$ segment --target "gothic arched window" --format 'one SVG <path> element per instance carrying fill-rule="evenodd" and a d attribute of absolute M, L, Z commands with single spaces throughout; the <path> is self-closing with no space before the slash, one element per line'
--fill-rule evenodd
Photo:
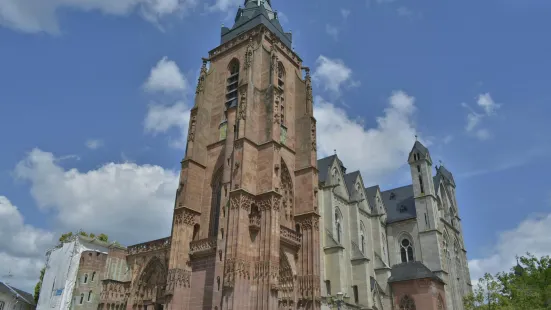
<path fill-rule="evenodd" d="M 239 75 L 240 65 L 238 60 L 234 58 L 230 63 L 228 67 L 229 75 L 227 79 L 226 100 L 226 105 L 227 107 L 238 104 L 237 103 L 238 94 L 237 91 L 239 79 Z"/>
<path fill-rule="evenodd" d="M 220 210 L 221 206 L 222 192 L 222 170 L 221 168 L 214 177 L 211 186 L 212 190 L 210 219 L 209 236 L 212 237 L 217 236 L 219 225 Z"/>
<path fill-rule="evenodd" d="M 88 302 L 91 301 L 92 293 L 91 289 L 88 294 L 87 300 Z"/>
<path fill-rule="evenodd" d="M 335 213 L 335 223 L 337 239 L 338 242 L 341 243 L 342 237 L 342 226 L 341 228 L 342 222 L 342 218 L 339 211 L 337 210 Z"/>
<path fill-rule="evenodd" d="M 406 295 L 402 297 L 399 304 L 399 309 L 402 310 L 416 310 L 415 302 L 414 301 L 409 295 Z"/>
<path fill-rule="evenodd" d="M 404 264 L 406 262 L 410 262 L 414 261 L 414 256 L 413 245 L 410 239 L 406 237 L 404 237 L 400 242 L 400 248 L 401 260 Z"/>
<path fill-rule="evenodd" d="M 360 221 L 360 238 L 361 243 L 360 245 L 362 254 L 363 253 L 365 253 L 365 227 L 362 221 Z"/>
<path fill-rule="evenodd" d="M 282 197 L 280 211 L 280 224 L 285 226 L 289 228 L 293 228 L 294 218 L 294 192 L 293 185 L 290 172 L 287 166 L 283 160 L 281 160 L 281 167 L 280 182 Z"/>
<path fill-rule="evenodd" d="M 447 268 L 449 268 L 450 253 L 449 252 L 449 237 L 446 231 L 444 234 L 443 246 L 444 250 L 444 261 Z M 449 273 L 449 270 L 448 271 Z"/>
<path fill-rule="evenodd" d="M 81 293 L 80 298 L 80 304 L 83 304 L 84 298 L 84 293 Z"/>

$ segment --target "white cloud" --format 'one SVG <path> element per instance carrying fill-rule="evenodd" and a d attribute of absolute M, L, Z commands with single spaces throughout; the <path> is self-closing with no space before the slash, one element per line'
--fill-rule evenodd
<path fill-rule="evenodd" d="M 190 113 L 189 112 L 189 108 L 182 100 L 172 105 L 151 104 L 148 109 L 148 112 L 144 122 L 145 130 L 153 134 L 164 133 L 173 128 L 177 129 L 179 133 L 177 138 L 170 142 L 172 146 L 181 149 L 185 149 L 186 144 Z"/>
<path fill-rule="evenodd" d="M 214 11 L 227 12 L 231 10 L 232 9 L 236 8 L 244 2 L 241 0 L 216 0 L 214 4 L 215 5 L 210 6 L 208 10 Z"/>
<path fill-rule="evenodd" d="M 322 86 L 324 90 L 331 92 L 334 95 L 339 95 L 343 87 L 354 87 L 359 85 L 359 82 L 352 80 L 352 71 L 341 59 L 332 59 L 322 55 L 320 55 L 316 61 L 316 67 L 312 76 L 313 80 L 318 84 Z"/>
<path fill-rule="evenodd" d="M 177 91 L 184 92 L 188 90 L 188 83 L 185 77 L 181 72 L 177 64 L 173 61 L 166 58 L 168 57 L 164 57 L 150 70 L 150 74 L 144 85 L 145 89 L 150 92 L 170 92 Z"/>
<path fill-rule="evenodd" d="M 538 257 L 546 255 L 551 255 L 551 238 L 548 237 L 551 235 L 551 214 L 536 216 L 523 220 L 517 227 L 513 229 L 501 232 L 498 236 L 497 242 L 490 253 L 484 257 L 469 260 L 469 267 L 472 281 L 477 280 L 487 272 L 493 274 L 503 271 L 509 271 L 516 263 L 515 255 L 524 255 L 528 252 Z"/>
<path fill-rule="evenodd" d="M 465 103 L 460 104 L 469 111 L 467 115 L 467 122 L 465 128 L 466 132 L 479 139 L 480 140 L 489 140 L 492 136 L 491 132 L 486 128 L 481 128 L 483 119 L 490 117 L 496 114 L 496 112 L 502 105 L 495 103 L 489 93 L 487 93 L 478 95 L 477 106 L 483 110 L 483 112 L 478 112 Z"/>
<path fill-rule="evenodd" d="M 4 276 L 10 274 L 14 277 L 10 279 L 4 279 L 14 286 L 21 289 L 31 292 L 38 279 L 39 273 L 44 264 L 45 252 L 54 243 L 54 235 L 50 232 L 40 229 L 24 223 L 23 217 L 16 206 L 15 206 L 4 196 L 0 196 L 0 276 Z"/>
<path fill-rule="evenodd" d="M 107 163 L 95 170 L 81 172 L 76 169 L 66 170 L 57 164 L 57 160 L 52 153 L 34 149 L 15 167 L 15 176 L 30 183 L 32 195 L 41 211 L 53 213 L 57 232 L 74 231 L 81 230 L 109 234 L 110 238 L 127 244 L 169 236 L 175 192 L 178 181 L 178 173 L 152 165 L 139 165 L 131 163 Z"/>
<path fill-rule="evenodd" d="M 91 139 L 86 141 L 86 147 L 92 150 L 98 149 L 104 145 L 104 143 L 102 140 L 98 139 Z"/>
<path fill-rule="evenodd" d="M 347 19 L 349 16 L 351 12 L 350 10 L 342 8 L 341 10 L 341 14 L 343 18 L 343 19 Z"/>
<path fill-rule="evenodd" d="M 155 23 L 159 22 L 163 18 L 169 15 L 178 15 L 197 5 L 198 0 L 119 0 L 115 1 L 93 0 L 0 0 L 0 25 L 12 28 L 21 31 L 31 33 L 46 32 L 52 34 L 56 34 L 60 33 L 60 28 L 57 14 L 63 9 L 69 9 L 87 12 L 88 11 L 96 11 L 105 14 L 123 16 L 138 12 L 146 19 Z"/>
<path fill-rule="evenodd" d="M 320 97 L 316 97 L 314 113 L 317 120 L 318 150 L 320 156 L 329 156 L 336 149 L 338 154 L 350 171 L 361 170 L 365 184 L 372 184 L 377 183 L 383 178 L 403 165 L 413 145 L 416 132 L 412 119 L 416 110 L 414 98 L 401 91 L 396 91 L 388 98 L 388 105 L 383 114 L 377 118 L 377 125 L 372 128 L 365 128 L 362 121 L 351 119 L 344 110 L 326 101 Z"/>
<path fill-rule="evenodd" d="M 480 94 L 478 98 L 477 103 L 480 107 L 484 109 L 486 115 L 492 115 L 496 112 L 495 111 L 499 109 L 501 105 L 494 102 L 494 101 L 489 93 L 484 93 L 486 94 Z"/>
<path fill-rule="evenodd" d="M 329 24 L 326 24 L 326 33 L 331 36 L 334 40 L 338 40 L 339 30 L 338 28 Z"/>
<path fill-rule="evenodd" d="M 162 103 L 154 102 L 149 105 L 147 114 L 144 121 L 144 127 L 145 131 L 154 135 L 160 133 L 168 133 L 169 130 L 174 129 L 178 131 L 177 137 L 172 139 L 170 144 L 174 147 L 181 149 L 185 149 L 186 143 L 190 109 L 186 102 L 190 89 L 187 80 L 176 63 L 164 57 L 151 69 L 150 74 L 144 85 L 145 90 L 152 93 L 161 93 L 163 94 L 175 92 L 177 96 L 177 102 Z M 168 98 L 161 97 L 157 97 L 155 101 L 166 101 Z"/>

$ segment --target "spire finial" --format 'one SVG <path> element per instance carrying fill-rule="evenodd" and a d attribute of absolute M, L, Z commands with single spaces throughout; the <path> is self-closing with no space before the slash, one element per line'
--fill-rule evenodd
<path fill-rule="evenodd" d="M 439 163 L 442 168 L 444 165 L 442 160 L 439 160 Z"/>
<path fill-rule="evenodd" d="M 418 140 L 418 136 L 419 135 L 415 134 L 415 139 L 417 143 Z"/>
<path fill-rule="evenodd" d="M 335 148 L 334 151 L 335 156 L 337 153 Z"/>

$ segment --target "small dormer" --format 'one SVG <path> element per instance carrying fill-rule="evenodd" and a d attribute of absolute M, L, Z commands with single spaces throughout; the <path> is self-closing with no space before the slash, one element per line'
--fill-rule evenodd
<path fill-rule="evenodd" d="M 426 161 L 430 165 L 432 165 L 432 160 L 430 156 L 429 150 L 420 142 L 416 141 L 412 149 L 409 154 L 408 159 L 408 163 L 411 164 L 417 163 L 422 161 Z"/>

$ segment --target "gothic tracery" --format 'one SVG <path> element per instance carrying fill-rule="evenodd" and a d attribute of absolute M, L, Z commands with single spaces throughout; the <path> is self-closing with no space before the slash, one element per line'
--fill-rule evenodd
<path fill-rule="evenodd" d="M 290 228 L 294 227 L 293 223 L 294 211 L 293 204 L 294 198 L 293 185 L 290 173 L 282 159 L 281 164 L 281 169 L 280 182 L 282 198 L 281 202 L 280 215 L 280 224 Z"/>

